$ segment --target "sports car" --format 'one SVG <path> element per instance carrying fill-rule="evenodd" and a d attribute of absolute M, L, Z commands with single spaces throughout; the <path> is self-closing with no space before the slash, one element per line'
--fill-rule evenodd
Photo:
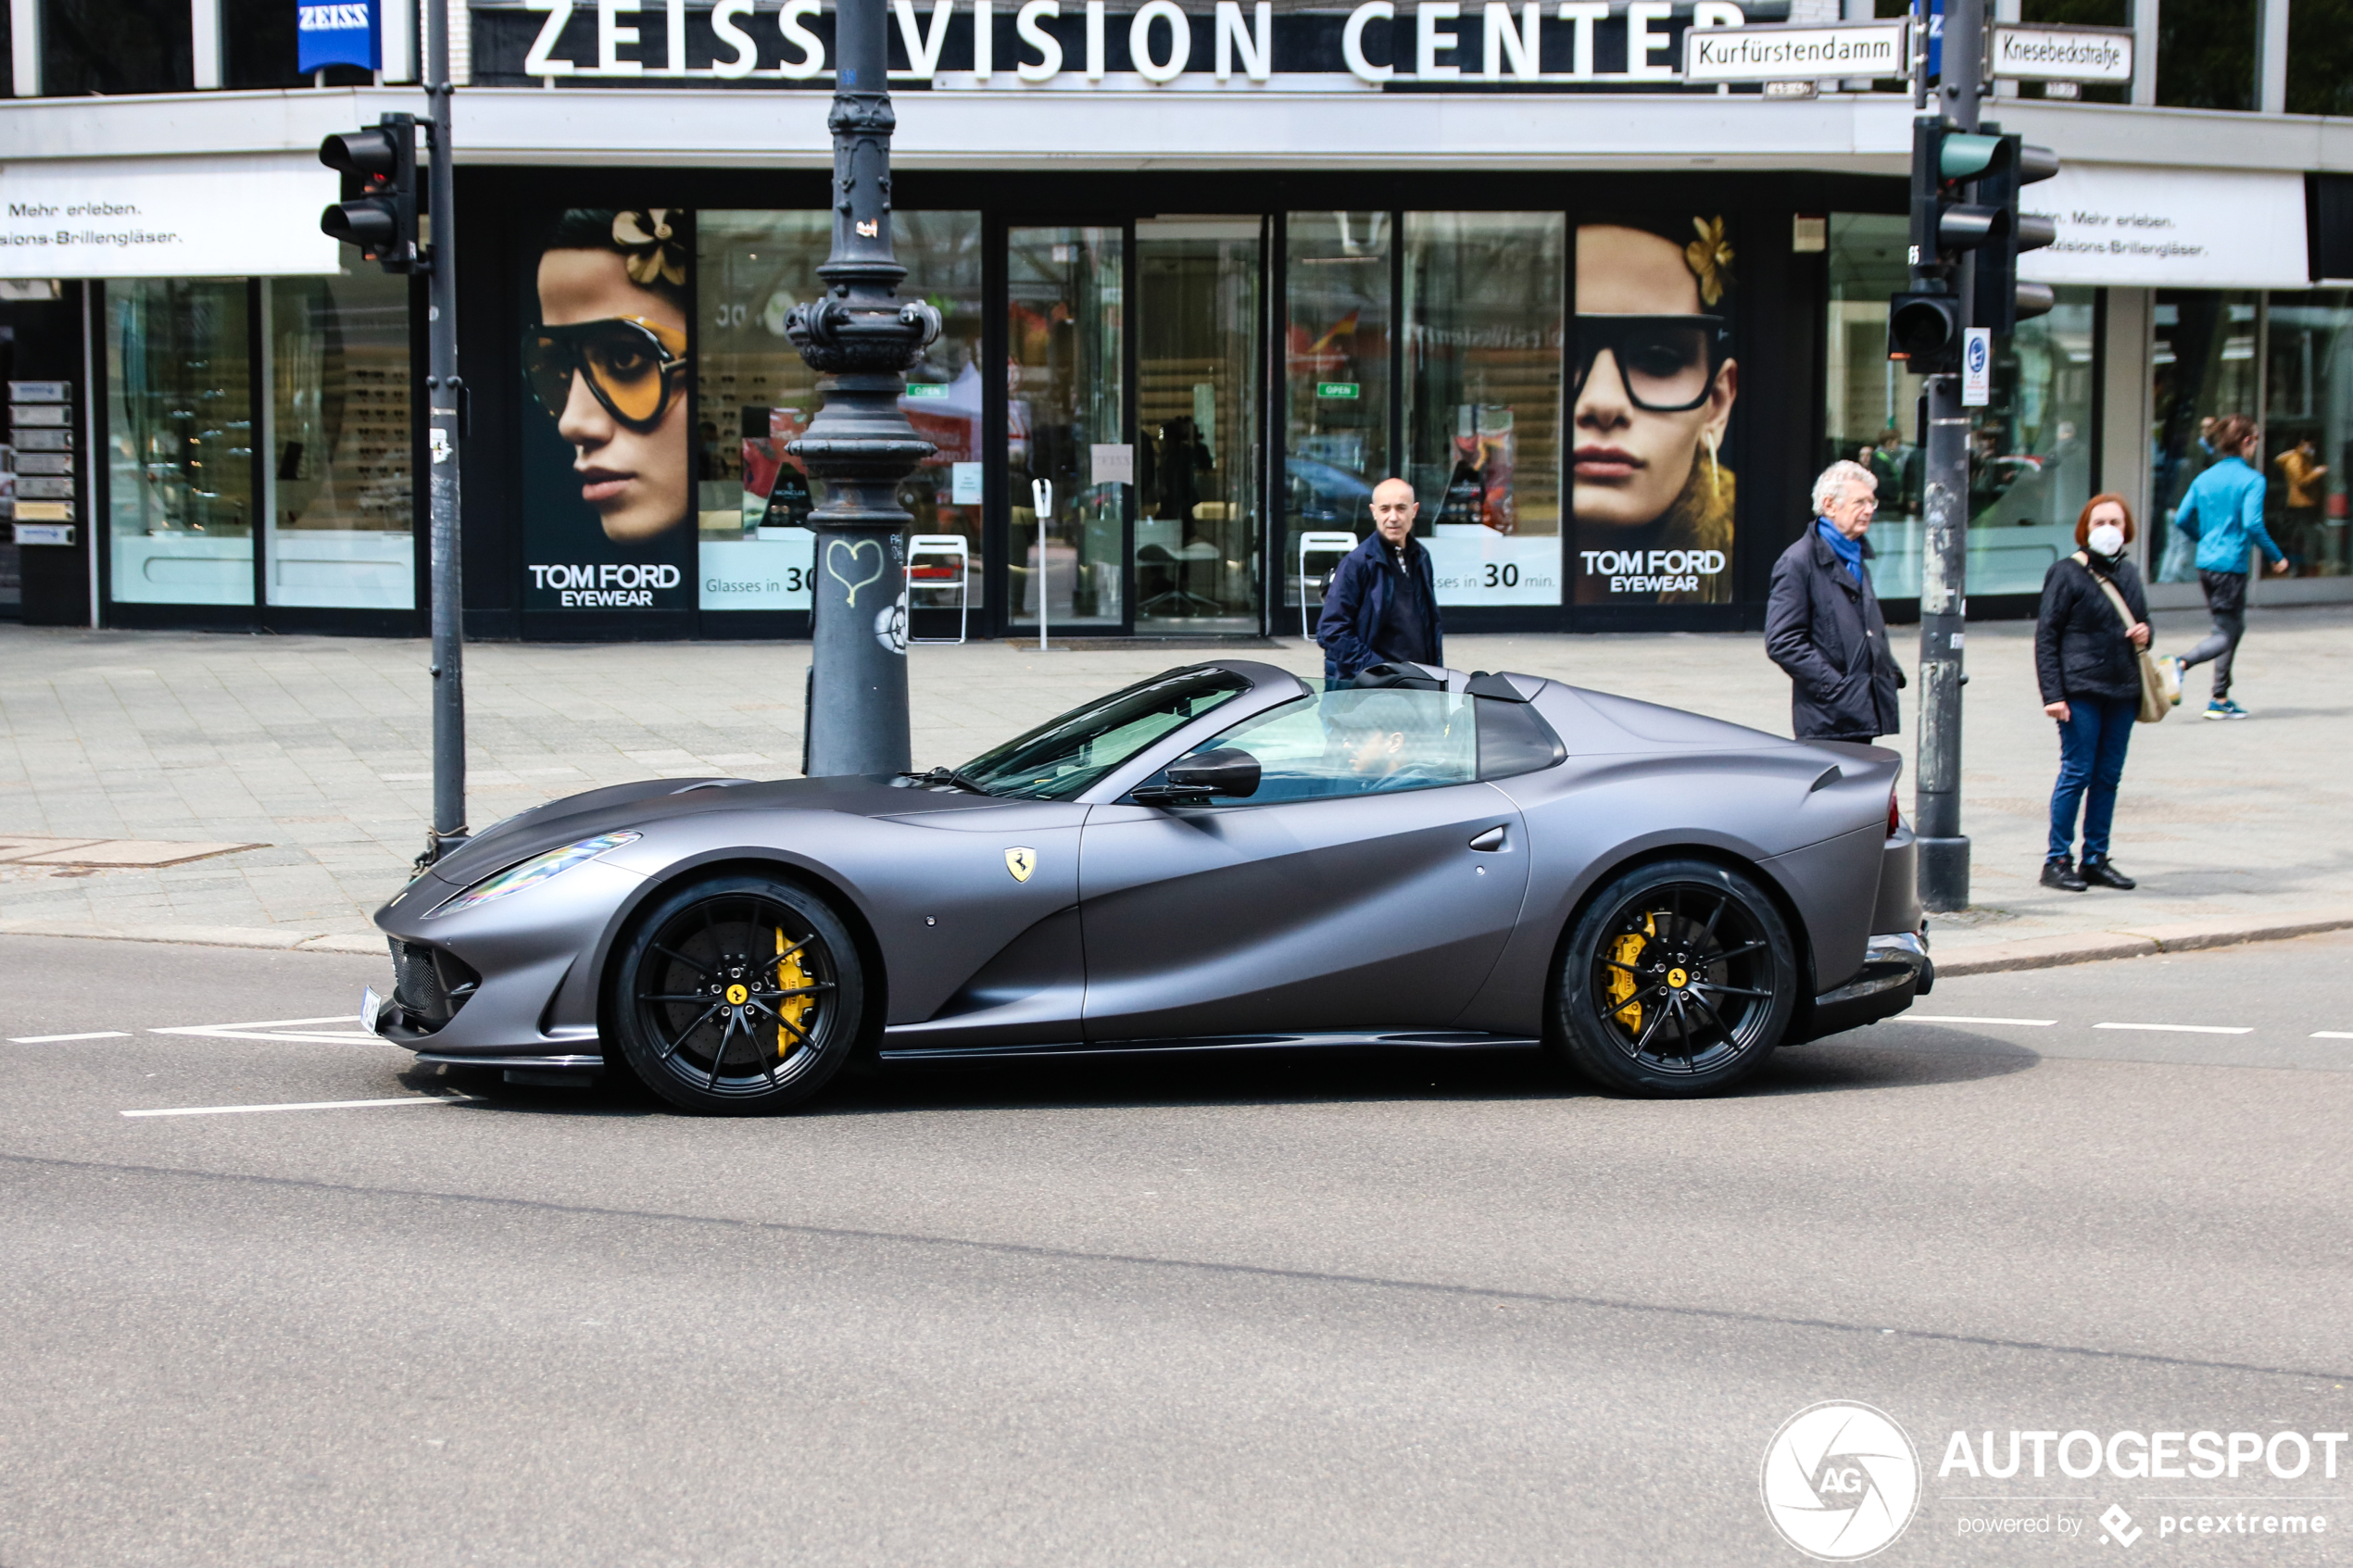
<path fill-rule="evenodd" d="M 899 776 L 658 779 L 593 790 L 522 811 L 447 852 L 377 913 L 395 961 L 391 997 L 363 1001 L 362 1022 L 432 1062 L 500 1070 L 516 1082 L 567 1082 L 625 1070 L 680 1108 L 724 1114 L 776 1110 L 803 1101 L 860 1052 L 884 1061 L 1340 1045 L 1539 1047 L 1609 1090 L 1661 1097 L 1719 1092 L 1757 1071 L 1774 1049 L 1898 1013 L 1933 981 L 1915 885 L 1915 843 L 1895 805 L 1896 754 L 1872 746 L 1805 742 L 1534 676 L 1390 664 L 1330 685 L 1256 660 L 1219 659 L 1175 669 L 1089 702 L 955 768 Z"/>

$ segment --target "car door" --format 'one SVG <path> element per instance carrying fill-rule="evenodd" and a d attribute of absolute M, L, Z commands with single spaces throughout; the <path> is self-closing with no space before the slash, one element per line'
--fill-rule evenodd
<path fill-rule="evenodd" d="M 1126 799 L 1097 806 L 1081 831 L 1079 910 L 1086 956 L 1085 1029 L 1089 1041 L 1446 1027 L 1466 1009 L 1514 929 L 1528 883 L 1523 822 L 1508 797 L 1476 777 L 1475 702 L 1441 692 L 1317 694 L 1249 719 L 1191 749 L 1242 748 L 1261 760 L 1261 785 L 1251 798 L 1159 807 Z"/>

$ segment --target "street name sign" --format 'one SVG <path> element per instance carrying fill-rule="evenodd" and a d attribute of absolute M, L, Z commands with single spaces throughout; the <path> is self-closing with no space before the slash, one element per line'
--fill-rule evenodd
<path fill-rule="evenodd" d="M 2050 26 L 1996 22 L 1993 26 L 1986 74 L 1996 79 L 2106 84 L 2129 84 L 2133 75 L 2133 33 L 2128 29 Z"/>
<path fill-rule="evenodd" d="M 1848 78 L 1888 79 L 1908 77 L 1907 22 L 1897 21 L 1806 25 L 1692 28 L 1684 37 L 1684 78 L 1691 83 L 1757 82 Z"/>

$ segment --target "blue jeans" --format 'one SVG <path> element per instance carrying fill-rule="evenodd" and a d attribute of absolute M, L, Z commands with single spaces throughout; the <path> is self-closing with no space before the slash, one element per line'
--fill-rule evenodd
<path fill-rule="evenodd" d="M 2137 698 L 2070 698 L 2070 718 L 2058 725 L 2062 759 L 2051 802 L 2048 857 L 2052 859 L 2070 858 L 2079 804 L 2082 806 L 2082 858 L 2089 862 L 2107 859 L 2117 794 L 2138 708 Z"/>

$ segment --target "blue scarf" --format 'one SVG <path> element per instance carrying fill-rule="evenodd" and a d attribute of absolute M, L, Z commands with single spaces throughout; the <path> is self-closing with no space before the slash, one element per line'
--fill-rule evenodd
<path fill-rule="evenodd" d="M 1840 558 L 1858 585 L 1863 582 L 1862 552 L 1861 540 L 1845 537 L 1830 520 L 1818 518 L 1818 528 L 1821 537 Z"/>

